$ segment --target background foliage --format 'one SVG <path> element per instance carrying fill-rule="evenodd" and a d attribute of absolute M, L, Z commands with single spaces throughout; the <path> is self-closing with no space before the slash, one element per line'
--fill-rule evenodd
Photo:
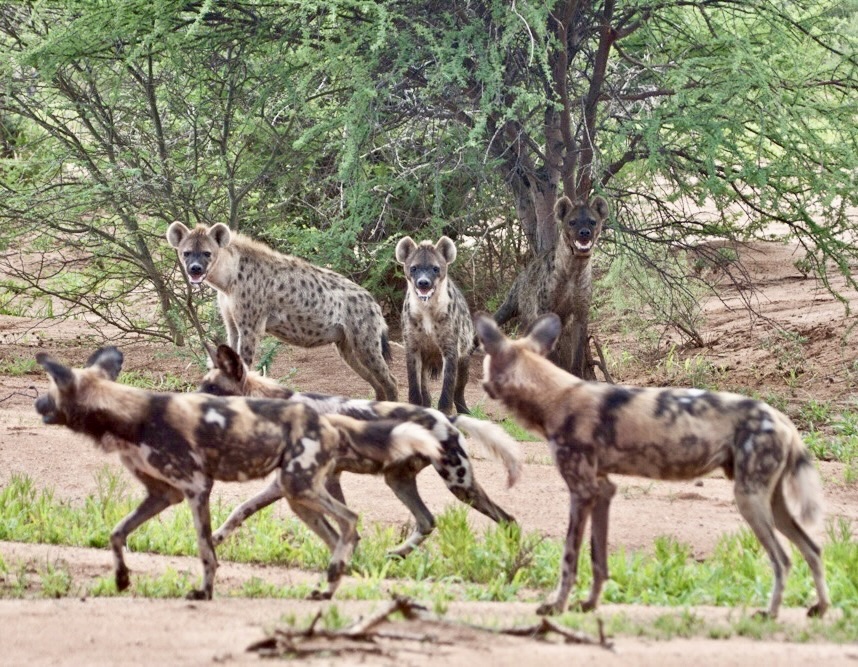
<path fill-rule="evenodd" d="M 93 323 L 183 342 L 199 299 L 186 285 L 163 238 L 168 222 L 224 222 L 280 248 L 345 273 L 372 290 L 394 317 L 402 298 L 391 250 L 402 233 L 434 239 L 444 231 L 464 248 L 456 273 L 476 308 L 492 308 L 529 253 L 551 250 L 555 239 L 549 213 L 559 192 L 582 197 L 599 190 L 612 202 L 612 225 L 601 247 L 606 264 L 634 268 L 635 282 L 624 284 L 624 270 L 606 276 L 642 293 L 650 318 L 695 339 L 695 307 L 704 274 L 694 265 L 718 263 L 737 273 L 714 240 L 743 240 L 787 233 L 806 245 L 803 267 L 825 278 L 830 270 L 852 277 L 858 157 L 855 0 L 803 0 L 787 3 L 760 0 L 484 2 L 305 0 L 284 1 L 74 0 L 9 3 L 0 8 L 0 187 L 3 194 L 0 311 L 33 316 L 87 315 Z M 650 300 L 655 284 L 665 295 Z M 214 320 L 210 305 L 200 315 Z"/>

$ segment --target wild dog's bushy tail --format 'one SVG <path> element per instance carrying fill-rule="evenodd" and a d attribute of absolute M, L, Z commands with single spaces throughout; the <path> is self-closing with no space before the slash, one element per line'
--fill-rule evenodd
<path fill-rule="evenodd" d="M 783 479 L 786 497 L 796 512 L 802 524 L 807 527 L 818 526 L 822 519 L 824 507 L 823 500 L 822 483 L 818 472 L 813 463 L 812 457 L 795 426 L 790 422 L 788 426 L 787 464 Z"/>
<path fill-rule="evenodd" d="M 491 422 L 464 415 L 457 415 L 450 418 L 454 425 L 463 430 L 467 435 L 480 444 L 495 458 L 501 461 L 506 468 L 508 475 L 508 486 L 513 486 L 519 478 L 522 471 L 521 450 L 517 442 L 499 426 Z"/>
<path fill-rule="evenodd" d="M 438 461 L 442 455 L 441 444 L 433 434 L 418 424 L 388 419 L 365 421 L 342 415 L 329 414 L 324 416 L 347 440 L 350 447 L 362 456 L 381 463 L 391 463 L 419 454 Z"/>

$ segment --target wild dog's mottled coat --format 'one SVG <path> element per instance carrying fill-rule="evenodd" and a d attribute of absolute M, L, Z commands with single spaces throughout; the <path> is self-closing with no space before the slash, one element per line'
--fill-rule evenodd
<path fill-rule="evenodd" d="M 455 409 L 460 413 L 468 413 L 464 393 L 468 378 L 470 357 L 474 344 L 474 333 L 471 315 L 465 298 L 448 274 L 448 267 L 456 260 L 457 250 L 452 240 L 443 235 L 436 244 L 426 240 L 417 244 L 408 235 L 398 242 L 395 252 L 396 260 L 403 265 L 407 282 L 407 290 L 402 310 L 403 337 L 406 350 L 406 361 L 410 403 L 427 407 L 432 406 L 427 379 L 442 374 L 442 387 L 437 408 L 448 415 Z"/>
<path fill-rule="evenodd" d="M 516 279 L 505 301 L 493 315 L 499 326 L 516 317 L 521 331 L 526 331 L 540 315 L 550 312 L 557 314 L 563 323 L 563 334 L 549 358 L 563 368 L 577 373 L 582 369 L 585 360 L 577 356 L 586 346 L 588 313 L 592 295 L 592 266 L 590 260 L 608 214 L 608 205 L 604 198 L 597 196 L 588 201 L 573 202 L 565 195 L 556 202 L 554 210 L 559 233 L 555 250 L 534 259 Z"/>
<path fill-rule="evenodd" d="M 820 516 L 822 497 L 819 477 L 798 432 L 787 417 L 766 403 L 736 394 L 689 389 L 637 388 L 582 381 L 544 359 L 562 329 L 560 319 L 551 314 L 539 319 L 528 336 L 517 341 L 507 340 L 490 317 L 478 316 L 475 325 L 488 354 L 484 361 L 484 387 L 490 396 L 502 402 L 522 424 L 546 437 L 562 476 L 570 490 L 570 519 L 559 587 L 553 596 L 538 609 L 541 614 L 562 612 L 576 577 L 579 552 L 587 519 L 592 514 L 592 543 L 593 583 L 589 599 L 581 604 L 586 611 L 596 606 L 607 571 L 607 533 L 609 505 L 616 488 L 606 476 L 613 473 L 674 480 L 698 477 L 720 467 L 733 480 L 736 504 L 768 554 L 774 568 L 774 584 L 768 611 L 770 618 L 777 617 L 790 561 L 775 534 L 775 528 L 796 545 L 811 569 L 818 597 L 808 614 L 821 617 L 830 605 L 820 550 L 788 508 L 787 499 L 797 501 L 801 521 L 811 522 Z"/>
<path fill-rule="evenodd" d="M 448 418 L 438 411 L 401 403 L 371 401 L 309 393 L 294 392 L 270 379 L 248 370 L 231 348 L 221 344 L 213 356 L 214 367 L 206 375 L 199 386 L 201 391 L 221 396 L 238 395 L 288 399 L 308 405 L 322 414 L 342 414 L 365 420 L 390 419 L 418 424 L 431 432 L 441 442 L 442 458 L 431 463 L 456 497 L 496 521 L 514 522 L 513 518 L 489 498 L 474 478 L 471 463 L 461 443 L 461 434 L 453 424 L 462 428 L 506 466 L 510 487 L 521 473 L 520 452 L 516 442 L 495 424 L 462 415 Z M 431 462 L 426 457 L 418 455 L 387 465 L 357 454 L 350 457 L 339 457 L 327 483 L 328 492 L 344 503 L 339 477 L 342 471 L 364 474 L 383 474 L 388 485 L 411 512 L 417 522 L 413 534 L 392 553 L 403 557 L 428 537 L 435 525 L 434 517 L 422 501 L 417 490 L 416 475 Z M 273 486 L 238 507 L 214 535 L 215 543 L 219 544 L 251 515 L 275 501 L 282 495 Z"/>
<path fill-rule="evenodd" d="M 339 456 L 349 456 L 356 447 L 362 456 L 385 463 L 418 453 L 436 458 L 441 454 L 438 442 L 426 429 L 393 421 L 368 423 L 337 415 L 322 417 L 306 405 L 274 399 L 223 398 L 201 394 L 171 394 L 151 392 L 115 383 L 122 364 L 122 354 L 112 346 L 94 352 L 85 369 L 69 369 L 42 352 L 36 358 L 50 376 L 49 392 L 37 399 L 35 407 L 46 423 L 62 425 L 92 437 L 106 451 L 117 451 L 123 463 L 145 486 L 148 494 L 140 506 L 118 524 L 111 535 L 117 589 L 124 590 L 129 584 L 129 573 L 122 554 L 129 533 L 166 508 L 187 498 L 193 513 L 204 572 L 203 588 L 189 594 L 195 599 L 211 599 L 217 562 L 211 535 L 209 499 L 214 480 L 237 481 L 260 478 L 277 469 L 276 486 L 299 517 L 324 540 L 333 553 L 327 574 L 328 590 L 314 592 L 315 597 L 328 598 L 334 593 L 358 538 L 356 529 L 357 515 L 327 493 L 323 484 Z M 332 515 L 341 531 L 338 535 L 323 515 Z"/>
<path fill-rule="evenodd" d="M 381 308 L 369 292 L 340 274 L 311 264 L 299 258 L 280 253 L 243 235 L 231 232 L 227 226 L 219 223 L 209 227 L 200 224 L 191 231 L 181 222 L 173 222 L 167 232 L 167 240 L 176 249 L 182 266 L 192 284 L 206 283 L 217 290 L 219 310 L 226 326 L 229 346 L 238 351 L 245 363 L 252 366 L 257 346 L 264 334 L 268 333 L 294 345 L 312 347 L 333 343 L 349 366 L 373 387 L 378 399 L 397 400 L 397 387 L 388 365 L 390 358 L 388 330 Z"/>

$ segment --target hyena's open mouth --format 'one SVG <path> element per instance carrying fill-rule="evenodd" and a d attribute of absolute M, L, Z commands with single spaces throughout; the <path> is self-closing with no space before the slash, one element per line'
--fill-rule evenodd
<path fill-rule="evenodd" d="M 431 287 L 427 289 L 419 288 L 419 286 L 416 290 L 419 299 L 425 302 L 429 300 L 433 296 L 435 292 L 435 288 Z"/>
<path fill-rule="evenodd" d="M 592 241 L 583 242 L 576 240 L 574 243 L 575 249 L 581 254 L 589 254 L 592 250 L 594 245 Z"/>

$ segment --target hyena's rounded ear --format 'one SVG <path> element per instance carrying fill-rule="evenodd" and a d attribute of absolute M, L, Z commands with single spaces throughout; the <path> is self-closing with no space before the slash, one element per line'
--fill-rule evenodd
<path fill-rule="evenodd" d="M 238 382 L 242 382 L 246 374 L 246 369 L 243 361 L 237 353 L 229 345 L 221 344 L 217 348 L 215 361 L 216 367 L 228 377 Z"/>
<path fill-rule="evenodd" d="M 492 355 L 496 355 L 502 348 L 505 343 L 506 339 L 494 320 L 491 316 L 485 313 L 476 313 L 473 319 L 476 332 L 487 354 Z"/>
<path fill-rule="evenodd" d="M 568 197 L 564 195 L 555 202 L 554 209 L 555 216 L 558 221 L 563 221 L 572 211 L 574 207 L 573 203 Z"/>
<path fill-rule="evenodd" d="M 562 323 L 558 315 L 554 313 L 547 313 L 536 320 L 532 326 L 527 336 L 528 345 L 538 353 L 545 357 L 552 350 L 558 339 L 562 329 Z"/>
<path fill-rule="evenodd" d="M 454 242 L 448 236 L 442 236 L 435 245 L 436 251 L 443 257 L 447 264 L 452 264 L 455 260 L 457 256 L 457 249 Z"/>
<path fill-rule="evenodd" d="M 398 263 L 403 264 L 405 263 L 410 255 L 417 247 L 413 239 L 409 236 L 404 236 L 397 244 L 395 250 L 395 258 Z"/>
<path fill-rule="evenodd" d="M 231 232 L 228 226 L 222 223 L 217 223 L 208 230 L 207 235 L 216 243 L 218 247 L 223 248 L 230 244 L 232 236 Z"/>
<path fill-rule="evenodd" d="M 74 380 L 72 370 L 53 359 L 48 353 L 41 352 L 36 355 L 36 360 L 53 379 L 59 389 L 63 390 L 72 384 Z"/>
<path fill-rule="evenodd" d="M 609 209 L 607 201 L 602 197 L 597 195 L 590 200 L 589 205 L 592 210 L 596 213 L 600 221 L 604 221 L 609 216 Z"/>
<path fill-rule="evenodd" d="M 86 364 L 87 367 L 99 367 L 112 380 L 116 380 L 121 370 L 124 358 L 122 352 L 113 346 L 107 346 L 97 350 L 91 355 Z"/>
<path fill-rule="evenodd" d="M 168 228 L 166 235 L 168 241 L 173 248 L 178 248 L 182 242 L 191 231 L 180 221 L 174 221 Z"/>

